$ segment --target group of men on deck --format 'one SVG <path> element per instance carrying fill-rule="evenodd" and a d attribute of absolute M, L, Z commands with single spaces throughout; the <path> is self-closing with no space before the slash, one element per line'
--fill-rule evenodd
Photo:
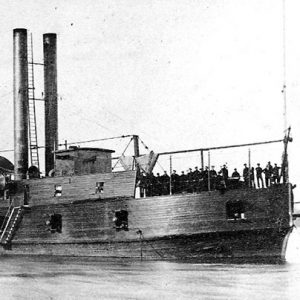
<path fill-rule="evenodd" d="M 278 167 L 276 163 L 272 166 L 270 160 L 264 169 L 262 169 L 259 163 L 257 163 L 257 167 L 256 168 L 255 167 L 257 184 L 258 188 L 260 188 L 260 182 L 262 186 L 263 189 L 264 187 L 263 174 L 264 172 L 265 182 L 265 186 L 268 187 L 272 184 L 276 184 L 280 183 L 280 171 L 281 167 Z M 254 187 L 255 187 L 254 174 L 254 167 L 249 168 L 246 163 L 244 165 L 243 173 L 244 181 L 246 184 L 247 182 L 249 186 Z"/>
<path fill-rule="evenodd" d="M 211 168 L 207 167 L 203 170 L 202 168 L 195 167 L 194 172 L 190 167 L 186 174 L 183 170 L 180 175 L 174 170 L 170 177 L 165 170 L 163 175 L 157 174 L 156 176 L 152 173 L 141 176 L 139 185 L 148 197 L 149 196 L 169 195 L 171 190 L 171 194 L 184 193 L 197 193 L 202 191 L 215 190 L 222 190 L 238 188 L 243 186 L 256 187 L 254 177 L 256 172 L 257 187 L 260 188 L 260 182 L 263 188 L 264 184 L 262 174 L 265 174 L 265 186 L 267 187 L 274 183 L 279 183 L 280 181 L 279 167 L 275 163 L 274 168 L 269 161 L 265 169 L 261 169 L 259 162 L 256 168 L 252 167 L 250 168 L 244 163 L 243 175 L 244 181 L 240 181 L 241 176 L 235 167 L 231 177 L 229 177 L 229 173 L 226 165 L 222 165 L 218 173 L 213 165 Z"/>

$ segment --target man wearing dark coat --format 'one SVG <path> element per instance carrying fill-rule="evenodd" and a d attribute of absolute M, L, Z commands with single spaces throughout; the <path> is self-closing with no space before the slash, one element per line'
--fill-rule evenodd
<path fill-rule="evenodd" d="M 238 188 L 239 186 L 240 175 L 236 168 L 235 168 L 233 173 L 232 174 L 232 184 L 234 188 Z"/>
<path fill-rule="evenodd" d="M 210 176 L 209 171 L 209 170 L 208 166 L 206 166 L 204 171 L 203 172 L 203 190 L 206 190 L 204 191 L 208 190 L 208 177 Z"/>
<path fill-rule="evenodd" d="M 236 179 L 237 180 L 241 179 L 240 178 L 240 175 L 236 168 L 235 168 L 233 173 L 232 174 L 232 178 Z"/>
<path fill-rule="evenodd" d="M 223 179 L 224 180 L 226 185 L 227 185 L 229 175 L 228 174 L 228 170 L 226 165 L 223 165 L 222 170 L 221 168 Z"/>
<path fill-rule="evenodd" d="M 216 189 L 217 181 L 217 171 L 216 173 L 215 168 L 216 167 L 212 166 L 210 172 L 211 185 L 211 189 L 214 190 Z"/>
<path fill-rule="evenodd" d="M 244 164 L 243 174 L 244 182 L 245 186 L 249 186 L 249 167 L 248 169 L 247 164 Z"/>
<path fill-rule="evenodd" d="M 257 163 L 256 171 L 256 175 L 258 188 L 260 188 L 260 181 L 262 184 L 262 188 L 264 188 L 264 184 L 262 176 L 263 171 L 261 167 L 260 168 L 260 163 Z"/>
<path fill-rule="evenodd" d="M 192 187 L 193 192 L 199 192 L 200 188 L 200 179 L 201 175 L 200 171 L 199 171 L 197 166 L 196 165 L 195 170 L 192 175 L 193 184 Z"/>
<path fill-rule="evenodd" d="M 271 184 L 271 179 L 273 171 L 273 168 L 270 162 L 271 161 L 269 161 L 265 169 L 264 168 L 265 177 L 266 187 L 269 187 Z"/>
<path fill-rule="evenodd" d="M 170 192 L 170 178 L 166 171 L 164 171 L 164 174 L 160 177 L 162 184 L 162 194 L 164 195 L 168 195 Z"/>
<path fill-rule="evenodd" d="M 180 176 L 179 177 L 179 191 L 181 192 L 185 192 L 187 188 L 187 175 L 183 172 L 185 171 L 182 171 Z"/>
<path fill-rule="evenodd" d="M 251 187 L 255 187 L 254 174 L 254 167 L 251 167 L 250 172 L 250 185 Z"/>
<path fill-rule="evenodd" d="M 173 170 L 173 172 L 171 176 L 172 188 L 172 193 L 178 193 L 179 187 L 179 176 L 176 172 L 176 170 Z"/>
<path fill-rule="evenodd" d="M 152 172 L 149 174 L 147 174 L 148 186 L 148 195 L 150 196 L 154 196 L 154 190 L 156 179 L 153 173 Z"/>
<path fill-rule="evenodd" d="M 186 176 L 187 180 L 186 190 L 188 193 L 192 193 L 193 191 L 193 178 L 194 180 L 193 175 L 192 168 L 189 168 L 188 172 Z"/>
<path fill-rule="evenodd" d="M 274 183 L 280 183 L 280 177 L 279 173 L 280 167 L 279 168 L 275 162 L 274 167 L 272 172 Z"/>
<path fill-rule="evenodd" d="M 155 176 L 154 191 L 154 195 L 158 195 L 158 196 L 162 195 L 162 180 L 160 174 L 161 173 L 157 173 L 156 178 Z"/>

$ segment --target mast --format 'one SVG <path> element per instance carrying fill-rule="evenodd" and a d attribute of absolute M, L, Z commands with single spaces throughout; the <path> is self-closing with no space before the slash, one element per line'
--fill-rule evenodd
<path fill-rule="evenodd" d="M 283 111 L 284 131 L 285 133 L 287 129 L 288 131 L 287 118 L 287 102 L 286 87 L 287 89 L 286 82 L 286 15 L 285 0 L 282 0 L 282 41 L 283 51 L 282 56 L 283 54 L 282 60 L 282 64 L 283 64 L 282 68 L 283 74 L 283 86 L 282 90 L 283 98 Z"/>
<path fill-rule="evenodd" d="M 285 0 L 282 0 L 282 38 L 283 54 L 282 61 L 283 67 L 282 65 L 283 77 L 283 86 L 282 90 L 283 98 L 283 106 L 284 130 L 285 136 L 283 141 L 284 143 L 284 150 L 282 160 L 282 164 L 281 175 L 283 178 L 283 183 L 289 183 L 289 179 L 288 156 L 288 142 L 292 142 L 292 138 L 290 137 L 290 133 L 291 127 L 287 127 L 287 100 L 286 87 L 287 89 L 286 82 L 286 5 Z"/>
<path fill-rule="evenodd" d="M 134 155 L 135 157 L 139 157 L 140 156 L 139 147 L 139 137 L 140 136 L 136 135 L 131 136 L 133 137 L 134 147 Z"/>
<path fill-rule="evenodd" d="M 281 175 L 283 178 L 283 183 L 289 183 L 289 176 L 288 159 L 288 143 L 291 142 L 292 142 L 292 138 L 290 136 L 290 132 L 291 128 L 289 127 L 285 136 L 284 141 L 283 139 L 284 145 L 284 150 L 282 160 L 282 164 Z"/>
<path fill-rule="evenodd" d="M 138 135 L 134 135 L 132 136 L 134 147 L 134 158 L 136 158 L 140 156 L 139 145 L 139 139 Z M 137 163 L 135 159 L 135 167 L 137 172 L 137 176 L 139 176 L 139 168 Z"/>

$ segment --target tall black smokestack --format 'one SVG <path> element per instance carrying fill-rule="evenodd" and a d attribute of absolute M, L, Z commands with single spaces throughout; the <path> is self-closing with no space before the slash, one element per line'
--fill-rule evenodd
<path fill-rule="evenodd" d="M 18 180 L 25 178 L 28 167 L 28 69 L 27 46 L 27 29 L 18 28 L 13 30 L 13 68 L 14 76 L 13 74 L 14 104 L 14 169 L 15 179 Z"/>
<path fill-rule="evenodd" d="M 51 33 L 43 34 L 44 67 L 44 84 L 45 116 L 45 171 L 47 175 L 50 170 L 54 169 L 54 165 L 55 161 L 53 152 L 57 150 L 58 140 L 58 128 L 57 97 L 57 59 L 56 55 L 57 51 L 56 40 L 56 34 Z"/>

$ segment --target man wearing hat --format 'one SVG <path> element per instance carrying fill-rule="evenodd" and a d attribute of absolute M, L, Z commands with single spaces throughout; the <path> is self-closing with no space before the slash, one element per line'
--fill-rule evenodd
<path fill-rule="evenodd" d="M 271 161 L 269 161 L 265 169 L 264 168 L 265 178 L 266 187 L 269 187 L 271 184 L 271 179 L 273 171 L 273 168 L 270 162 Z"/>
<path fill-rule="evenodd" d="M 213 166 L 211 166 L 210 174 L 211 182 L 211 189 L 214 190 L 216 189 L 217 181 L 217 172 L 215 171 L 215 167 Z"/>
<path fill-rule="evenodd" d="M 248 169 L 246 162 L 244 165 L 243 174 L 244 182 L 245 186 L 249 186 L 249 167 Z"/>
<path fill-rule="evenodd" d="M 189 168 L 187 175 L 187 188 L 186 186 L 187 192 L 191 193 L 192 191 L 193 193 L 193 173 L 192 168 Z"/>
<path fill-rule="evenodd" d="M 261 167 L 260 168 L 260 163 L 257 163 L 256 171 L 256 175 L 258 188 L 260 188 L 260 180 L 262 184 L 262 188 L 264 188 L 264 184 L 262 176 L 263 171 Z"/>
<path fill-rule="evenodd" d="M 197 166 L 196 165 L 195 170 L 193 173 L 193 187 L 192 185 L 193 192 L 199 192 L 199 183 L 201 175 L 200 171 L 199 171 Z"/>

